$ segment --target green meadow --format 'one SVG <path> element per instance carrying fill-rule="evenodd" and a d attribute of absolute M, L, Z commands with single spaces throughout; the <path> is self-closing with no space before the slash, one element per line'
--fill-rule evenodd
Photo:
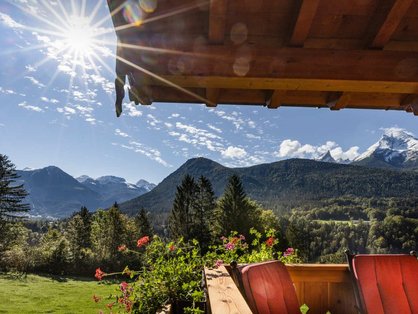
<path fill-rule="evenodd" d="M 30 274 L 26 276 L 16 276 L 8 274 L 0 274 L 0 313 L 14 313 L 18 314 L 35 313 L 99 313 L 100 309 L 107 313 L 105 305 L 107 301 L 106 297 L 113 293 L 117 288 L 117 284 L 108 284 L 100 283 L 89 278 L 71 278 L 52 276 L 42 276 Z M 93 294 L 106 298 L 101 302 L 96 304 L 93 300 Z"/>

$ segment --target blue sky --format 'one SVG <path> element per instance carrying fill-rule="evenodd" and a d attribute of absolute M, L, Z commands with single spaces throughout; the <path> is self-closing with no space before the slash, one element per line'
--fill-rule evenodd
<path fill-rule="evenodd" d="M 62 1 L 13 0 L 0 2 L 0 106 L 0 153 L 8 155 L 18 168 L 39 168 L 54 164 L 75 177 L 85 174 L 96 177 L 109 174 L 123 177 L 132 182 L 142 179 L 158 183 L 190 158 L 200 156 L 208 157 L 225 165 L 237 167 L 275 161 L 292 157 L 315 158 L 330 149 L 335 158 L 353 159 L 378 140 L 385 128 L 400 127 L 418 135 L 418 119 L 411 114 L 392 111 L 350 110 L 331 111 L 326 109 L 281 108 L 274 110 L 253 106 L 219 106 L 213 110 L 201 105 L 155 103 L 151 106 L 137 106 L 125 102 L 122 117 L 116 118 L 114 110 L 114 56 L 116 39 L 107 7 L 106 1 L 87 1 L 84 10 L 81 1 Z"/>

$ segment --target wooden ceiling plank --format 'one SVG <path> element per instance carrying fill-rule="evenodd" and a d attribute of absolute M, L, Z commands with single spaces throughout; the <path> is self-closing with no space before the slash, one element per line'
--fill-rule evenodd
<path fill-rule="evenodd" d="M 224 40 L 226 22 L 227 4 L 227 0 L 210 0 L 209 15 L 209 27 L 208 36 L 210 44 L 222 44 Z"/>
<path fill-rule="evenodd" d="M 293 31 L 290 41 L 290 46 L 303 46 L 305 41 L 309 34 L 310 29 L 318 7 L 320 0 L 303 0 L 299 12 Z"/>
<path fill-rule="evenodd" d="M 280 90 L 275 90 L 270 98 L 267 102 L 267 107 L 270 109 L 276 109 L 281 106 L 284 102 L 283 100 L 286 95 L 286 91 Z"/>
<path fill-rule="evenodd" d="M 414 0 L 396 0 L 393 5 L 386 18 L 375 37 L 370 46 L 373 48 L 382 48 L 390 41 L 391 37 L 396 30 L 402 20 L 402 19 L 407 12 Z"/>
<path fill-rule="evenodd" d="M 206 91 L 206 98 L 210 101 L 206 103 L 207 108 L 208 107 L 216 107 L 218 103 L 220 93 L 220 89 L 216 88 L 207 88 Z"/>

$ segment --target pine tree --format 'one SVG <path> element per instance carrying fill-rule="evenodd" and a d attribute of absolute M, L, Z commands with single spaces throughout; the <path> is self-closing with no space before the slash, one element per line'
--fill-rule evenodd
<path fill-rule="evenodd" d="M 195 200 L 196 200 L 193 213 L 192 220 L 192 237 L 198 240 L 200 244 L 203 251 L 205 251 L 209 245 L 211 240 L 211 233 L 213 222 L 213 216 L 215 205 L 215 198 L 214 193 L 211 182 L 205 176 L 201 176 L 197 184 L 197 188 Z"/>
<path fill-rule="evenodd" d="M 135 224 L 137 228 L 138 232 L 138 238 L 145 236 L 150 236 L 154 234 L 154 232 L 151 224 L 149 220 L 148 214 L 144 208 L 143 207 L 135 217 Z"/>
<path fill-rule="evenodd" d="M 23 203 L 24 199 L 28 194 L 25 190 L 23 184 L 17 185 L 16 181 L 19 177 L 16 172 L 14 164 L 10 161 L 6 155 L 0 154 L 0 221 L 8 217 L 12 217 L 16 218 L 15 214 L 29 211 L 30 209 L 29 204 Z"/>
<path fill-rule="evenodd" d="M 192 239 L 192 230 L 193 214 L 196 202 L 195 198 L 197 190 L 197 186 L 194 180 L 190 175 L 186 175 L 182 181 L 181 185 L 177 186 L 177 190 L 174 201 L 172 210 L 169 217 L 169 229 L 171 237 L 175 239 L 183 237 L 185 241 Z"/>
<path fill-rule="evenodd" d="M 222 235 L 227 235 L 232 231 L 236 231 L 248 237 L 250 228 L 259 224 L 256 213 L 256 207 L 247 197 L 240 179 L 237 175 L 232 175 L 229 179 L 227 186 L 223 195 L 219 201 L 219 205 L 217 211 L 217 215 L 218 223 L 220 227 Z"/>

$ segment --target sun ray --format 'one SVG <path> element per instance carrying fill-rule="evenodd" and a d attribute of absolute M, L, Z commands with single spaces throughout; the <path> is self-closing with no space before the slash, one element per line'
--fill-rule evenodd
<path fill-rule="evenodd" d="M 102 2 L 101 1 L 97 1 L 97 2 L 92 11 L 89 15 L 89 24 L 91 24 L 96 17 L 99 9 L 100 9 L 100 8 L 102 4 Z"/>
<path fill-rule="evenodd" d="M 114 56 L 115 58 L 136 69 L 139 71 L 144 73 L 167 85 L 182 91 L 182 92 L 191 96 L 197 100 L 199 100 L 203 103 L 205 103 L 215 107 L 217 105 L 211 101 L 176 84 L 146 69 L 119 56 L 115 55 Z"/>
<path fill-rule="evenodd" d="M 107 15 L 92 26 L 92 27 L 96 28 L 98 27 L 104 23 L 116 14 L 121 10 L 122 10 L 125 4 L 126 3 L 123 3 L 110 12 L 110 15 Z M 112 29 L 113 31 L 113 28 Z"/>
<path fill-rule="evenodd" d="M 188 5 L 181 7 L 177 8 L 177 9 L 170 12 L 145 19 L 141 22 L 141 25 L 161 20 L 162 19 L 169 17 L 189 11 L 193 10 L 203 5 L 207 5 L 209 4 L 208 0 L 200 3 L 196 3 L 192 5 Z M 127 24 L 115 27 L 115 31 L 118 31 L 134 27 L 138 27 L 138 23 L 131 23 Z"/>

